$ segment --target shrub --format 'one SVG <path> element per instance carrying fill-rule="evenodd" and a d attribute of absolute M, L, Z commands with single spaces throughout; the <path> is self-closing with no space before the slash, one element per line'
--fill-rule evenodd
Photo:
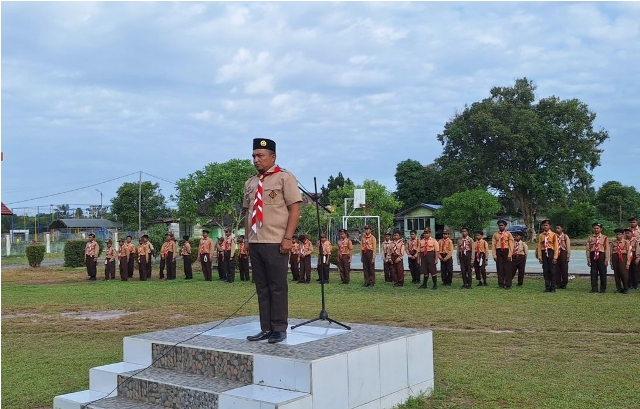
<path fill-rule="evenodd" d="M 26 247 L 26 254 L 30 267 L 39 267 L 44 258 L 45 250 L 45 245 L 30 245 Z"/>
<path fill-rule="evenodd" d="M 192 264 L 198 261 L 199 253 L 199 247 L 200 239 L 190 238 L 189 242 L 191 247 L 191 256 Z"/>
<path fill-rule="evenodd" d="M 330 263 L 337 266 L 338 264 L 338 253 L 339 249 L 337 246 L 333 246 L 332 249 L 330 256 Z"/>
<path fill-rule="evenodd" d="M 70 240 L 65 243 L 64 250 L 64 265 L 67 267 L 80 267 L 84 266 L 84 254 L 87 240 Z M 99 246 L 98 256 L 100 256 L 105 243 L 98 239 L 95 239 Z"/>

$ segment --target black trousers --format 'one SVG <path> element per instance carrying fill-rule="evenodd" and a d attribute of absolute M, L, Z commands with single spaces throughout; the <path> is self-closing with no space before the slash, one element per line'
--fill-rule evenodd
<path fill-rule="evenodd" d="M 329 277 L 329 264 L 323 263 L 319 263 L 317 266 L 320 281 L 325 281 L 325 283 L 328 283 Z"/>
<path fill-rule="evenodd" d="M 226 280 L 226 274 L 224 260 L 224 254 L 219 253 L 217 256 L 217 270 L 219 275 L 219 279 L 222 280 Z"/>
<path fill-rule="evenodd" d="M 432 277 L 437 277 L 436 255 L 436 251 L 430 251 L 425 254 L 421 254 L 421 272 L 427 279 L 429 275 Z"/>
<path fill-rule="evenodd" d="M 545 281 L 545 290 L 556 290 L 556 264 L 553 263 L 554 255 L 554 250 L 549 249 L 542 252 L 542 262 L 543 274 Z"/>
<path fill-rule="evenodd" d="M 280 243 L 251 243 L 251 250 L 250 254 L 252 269 L 258 297 L 259 310 L 261 330 L 282 332 L 286 331 L 288 324 L 288 285 L 287 280 L 288 264 L 288 253 L 280 254 Z"/>
<path fill-rule="evenodd" d="M 383 269 L 385 282 L 390 282 L 392 281 L 391 274 L 391 261 L 384 261 L 383 264 Z"/>
<path fill-rule="evenodd" d="M 483 253 L 479 253 L 479 257 L 477 254 L 473 265 L 475 270 L 476 280 L 481 281 L 481 280 L 486 282 L 487 275 L 486 274 L 486 255 Z M 482 262 L 482 265 L 480 265 L 480 262 Z"/>
<path fill-rule="evenodd" d="M 121 281 L 127 281 L 128 279 L 128 259 L 120 259 L 119 264 L 120 275 Z"/>
<path fill-rule="evenodd" d="M 128 269 L 127 274 L 128 278 L 132 278 L 134 273 L 135 267 L 135 260 L 136 258 L 135 253 L 130 253 L 128 263 Z"/>
<path fill-rule="evenodd" d="M 511 274 L 511 279 L 515 278 L 517 273 L 518 279 L 518 284 L 523 286 L 524 277 L 525 273 L 526 257 L 523 255 L 514 255 L 512 259 L 511 266 L 512 271 Z"/>
<path fill-rule="evenodd" d="M 560 250 L 557 261 L 557 268 L 556 283 L 558 287 L 565 287 L 568 283 L 568 271 L 567 250 Z"/>
<path fill-rule="evenodd" d="M 509 249 L 496 249 L 496 266 L 499 285 L 501 287 L 505 287 L 506 277 L 509 272 L 508 270 L 509 264 L 508 257 Z"/>
<path fill-rule="evenodd" d="M 111 279 L 115 279 L 115 275 L 116 265 L 115 260 L 112 260 L 106 264 L 105 265 L 105 278 L 106 280 Z"/>
<path fill-rule="evenodd" d="M 239 255 L 239 266 L 240 280 L 243 281 L 249 281 L 250 279 L 249 262 L 249 257 L 247 256 L 243 257 Z"/>
<path fill-rule="evenodd" d="M 289 262 L 292 275 L 292 281 L 299 281 L 300 275 L 300 269 L 299 254 L 296 254 L 290 253 Z"/>
<path fill-rule="evenodd" d="M 300 259 L 300 273 L 299 282 L 304 283 L 309 283 L 311 278 L 311 257 L 310 255 L 306 255 Z"/>
<path fill-rule="evenodd" d="M 605 253 L 600 251 L 598 260 L 595 259 L 595 252 L 590 252 L 591 270 L 590 268 L 591 283 L 592 291 L 598 291 L 598 277 L 600 280 L 600 291 L 603 292 L 606 290 L 607 282 L 607 272 L 605 264 Z"/>
<path fill-rule="evenodd" d="M 171 280 L 176 278 L 175 266 L 173 258 L 173 252 L 168 252 L 167 255 L 165 262 L 167 269 L 167 279 Z"/>
<path fill-rule="evenodd" d="M 148 264 L 146 256 L 144 256 L 139 258 L 139 276 L 141 281 L 146 281 L 148 277 Z"/>
<path fill-rule="evenodd" d="M 223 255 L 223 263 L 226 280 L 228 282 L 234 282 L 235 278 L 235 263 L 233 258 L 234 254 L 230 251 L 225 251 Z"/>
<path fill-rule="evenodd" d="M 467 251 L 466 254 L 460 252 L 460 264 L 461 274 L 463 282 L 463 285 L 471 286 L 472 282 L 472 278 L 471 273 L 472 269 L 471 256 L 471 251 Z"/>
<path fill-rule="evenodd" d="M 623 259 L 621 261 L 618 254 L 613 253 L 611 262 L 614 273 L 615 282 L 617 290 L 628 290 L 629 286 L 629 282 L 628 269 L 626 268 L 627 258 L 627 254 L 622 255 Z"/>
<path fill-rule="evenodd" d="M 631 263 L 629 269 L 629 287 L 632 288 L 637 289 L 639 283 L 638 282 L 638 267 L 635 262 L 635 258 L 636 257 L 632 258 Z"/>
<path fill-rule="evenodd" d="M 193 277 L 192 268 L 192 264 L 191 255 L 183 255 L 182 258 L 183 260 L 185 277 L 188 279 L 192 279 Z"/>
<path fill-rule="evenodd" d="M 420 267 L 418 263 L 417 259 L 413 259 L 409 258 L 408 260 L 408 264 L 409 268 L 412 278 L 412 282 L 419 282 L 420 280 Z"/>
<path fill-rule="evenodd" d="M 442 281 L 444 285 L 448 285 L 452 284 L 453 272 L 453 258 L 448 259 L 450 260 L 445 261 L 441 260 L 440 262 L 441 266 L 441 275 Z"/>
<path fill-rule="evenodd" d="M 85 256 L 85 263 L 87 271 L 87 273 L 90 278 L 96 278 L 97 272 L 97 258 L 95 257 Z"/>
<path fill-rule="evenodd" d="M 362 254 L 363 271 L 364 279 L 364 284 L 375 285 L 375 261 L 373 258 L 373 250 L 363 251 Z"/>
<path fill-rule="evenodd" d="M 164 271 L 166 266 L 166 259 L 163 257 L 161 257 L 159 267 L 159 277 L 160 279 L 164 279 L 165 277 Z"/>
<path fill-rule="evenodd" d="M 212 263 L 210 254 L 200 254 L 200 258 L 201 266 L 205 280 L 206 281 L 212 281 L 212 267 L 211 265 Z M 206 256 L 206 260 L 205 262 L 205 258 Z"/>

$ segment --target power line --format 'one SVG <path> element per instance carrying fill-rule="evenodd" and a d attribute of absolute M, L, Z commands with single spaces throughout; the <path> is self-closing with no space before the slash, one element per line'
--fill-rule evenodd
<path fill-rule="evenodd" d="M 176 183 L 175 181 L 171 181 L 154 175 L 150 174 L 146 172 L 142 171 L 143 174 L 147 175 L 160 180 L 164 181 L 168 183 L 174 184 Z"/>
<path fill-rule="evenodd" d="M 135 172 L 129 174 L 118 177 L 104 181 L 96 183 L 86 186 L 62 192 L 52 194 L 24 200 L 8 203 L 12 205 L 14 204 L 21 203 L 41 199 L 58 195 L 72 192 L 92 187 L 111 182 L 120 179 L 130 176 L 134 175 L 139 172 Z"/>

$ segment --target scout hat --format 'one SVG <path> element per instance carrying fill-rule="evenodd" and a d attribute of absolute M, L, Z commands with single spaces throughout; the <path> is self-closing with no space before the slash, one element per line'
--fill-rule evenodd
<path fill-rule="evenodd" d="M 270 150 L 275 153 L 276 151 L 276 145 L 275 141 L 269 139 L 261 138 L 256 138 L 254 139 L 253 140 L 253 148 L 254 150 L 259 149 L 266 149 Z"/>

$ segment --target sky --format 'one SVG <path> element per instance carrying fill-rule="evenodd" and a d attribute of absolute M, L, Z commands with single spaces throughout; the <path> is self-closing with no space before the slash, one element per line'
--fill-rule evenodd
<path fill-rule="evenodd" d="M 640 3 L 551 2 L 321 3 L 60 2 L 3 2 L 1 6 L 1 95 L 2 201 L 15 209 L 63 204 L 93 205 L 108 204 L 122 182 L 137 182 L 141 170 L 143 179 L 158 183 L 167 199 L 175 191 L 172 183 L 212 162 L 224 162 L 233 158 L 250 158 L 253 138 L 271 138 L 277 142 L 278 164 L 294 173 L 305 188 L 312 190 L 315 176 L 319 187 L 339 171 L 357 183 L 374 178 L 394 192 L 396 164 L 410 158 L 429 165 L 443 150 L 436 138 L 450 119 L 467 105 L 487 97 L 492 86 L 511 86 L 517 78 L 527 77 L 537 84 L 537 97 L 578 98 L 597 114 L 595 128 L 609 131 L 600 166 L 594 170 L 595 188 L 612 179 L 640 189 L 639 172 L 638 113 L 640 109 Z M 73 189 L 70 193 L 28 200 Z"/>

